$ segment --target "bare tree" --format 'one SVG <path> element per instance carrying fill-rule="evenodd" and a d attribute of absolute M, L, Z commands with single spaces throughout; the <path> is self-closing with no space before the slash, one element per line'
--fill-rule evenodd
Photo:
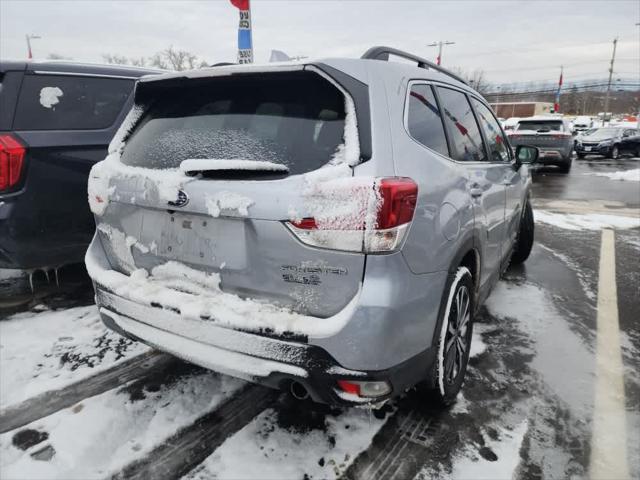
<path fill-rule="evenodd" d="M 126 57 L 121 55 L 113 54 L 103 54 L 102 57 L 105 62 L 106 63 L 116 65 L 126 65 L 130 64 L 130 60 Z"/>
<path fill-rule="evenodd" d="M 451 70 L 458 75 L 467 81 L 470 85 L 472 87 L 481 94 L 483 95 L 490 90 L 490 86 L 485 77 L 484 71 L 481 69 L 477 69 L 471 72 L 465 70 L 459 67 L 455 67 L 451 69 Z"/>
<path fill-rule="evenodd" d="M 197 56 L 189 51 L 177 49 L 170 45 L 167 49 L 160 51 L 149 57 L 130 57 L 114 54 L 102 54 L 103 60 L 107 63 L 121 65 L 131 65 L 141 67 L 149 66 L 161 69 L 181 71 L 189 69 L 203 68 L 208 66 L 207 62 Z"/>

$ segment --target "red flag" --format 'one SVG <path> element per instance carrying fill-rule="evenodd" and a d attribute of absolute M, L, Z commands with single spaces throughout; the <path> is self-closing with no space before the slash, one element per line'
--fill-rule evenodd
<path fill-rule="evenodd" d="M 249 10 L 249 0 L 230 0 L 233 5 L 240 10 Z"/>

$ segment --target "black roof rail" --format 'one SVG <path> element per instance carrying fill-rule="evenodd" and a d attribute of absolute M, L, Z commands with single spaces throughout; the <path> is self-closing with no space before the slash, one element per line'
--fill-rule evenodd
<path fill-rule="evenodd" d="M 418 68 L 433 69 L 451 77 L 460 82 L 466 85 L 468 83 L 459 76 L 444 68 L 430 61 L 418 56 L 391 47 L 381 46 L 374 46 L 369 49 L 362 55 L 361 59 L 371 59 L 387 61 L 389 60 L 389 55 L 400 57 L 409 60 L 417 62 Z"/>

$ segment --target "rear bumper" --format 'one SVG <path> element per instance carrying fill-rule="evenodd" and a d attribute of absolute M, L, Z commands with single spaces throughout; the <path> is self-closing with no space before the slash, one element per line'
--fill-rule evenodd
<path fill-rule="evenodd" d="M 140 341 L 202 367 L 274 388 L 288 390 L 293 382 L 301 383 L 314 401 L 336 405 L 354 405 L 377 404 L 397 395 L 416 384 L 435 360 L 435 350 L 431 348 L 390 369 L 375 371 L 350 370 L 343 367 L 325 350 L 314 345 L 216 326 L 211 321 L 190 319 L 168 310 L 142 305 L 116 295 L 96 284 L 96 299 L 102 319 L 106 326 L 119 333 Z M 337 380 L 374 381 L 387 381 L 391 386 L 391 393 L 375 398 L 360 398 L 341 394 L 337 384 Z"/>
<path fill-rule="evenodd" d="M 557 163 L 561 163 L 565 161 L 570 157 L 571 153 L 571 149 L 549 148 L 540 148 L 540 155 L 538 159 L 539 163 L 548 163 L 552 164 Z"/>

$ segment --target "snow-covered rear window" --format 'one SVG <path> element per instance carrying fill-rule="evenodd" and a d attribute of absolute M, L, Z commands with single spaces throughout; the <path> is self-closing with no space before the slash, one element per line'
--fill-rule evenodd
<path fill-rule="evenodd" d="M 148 106 L 147 111 L 127 141 L 121 159 L 124 164 L 159 169 L 178 168 L 183 160 L 191 159 L 264 161 L 285 165 L 291 174 L 305 173 L 321 167 L 331 160 L 344 142 L 345 118 L 345 97 L 334 85 L 315 73 L 300 71 L 231 76 L 182 81 L 166 88 L 159 88 L 145 99 Z"/>
<path fill-rule="evenodd" d="M 130 79 L 103 78 L 67 75 L 25 75 L 18 101 L 14 126 L 15 130 L 79 130 L 108 128 L 113 125 L 134 88 L 134 81 Z"/>

